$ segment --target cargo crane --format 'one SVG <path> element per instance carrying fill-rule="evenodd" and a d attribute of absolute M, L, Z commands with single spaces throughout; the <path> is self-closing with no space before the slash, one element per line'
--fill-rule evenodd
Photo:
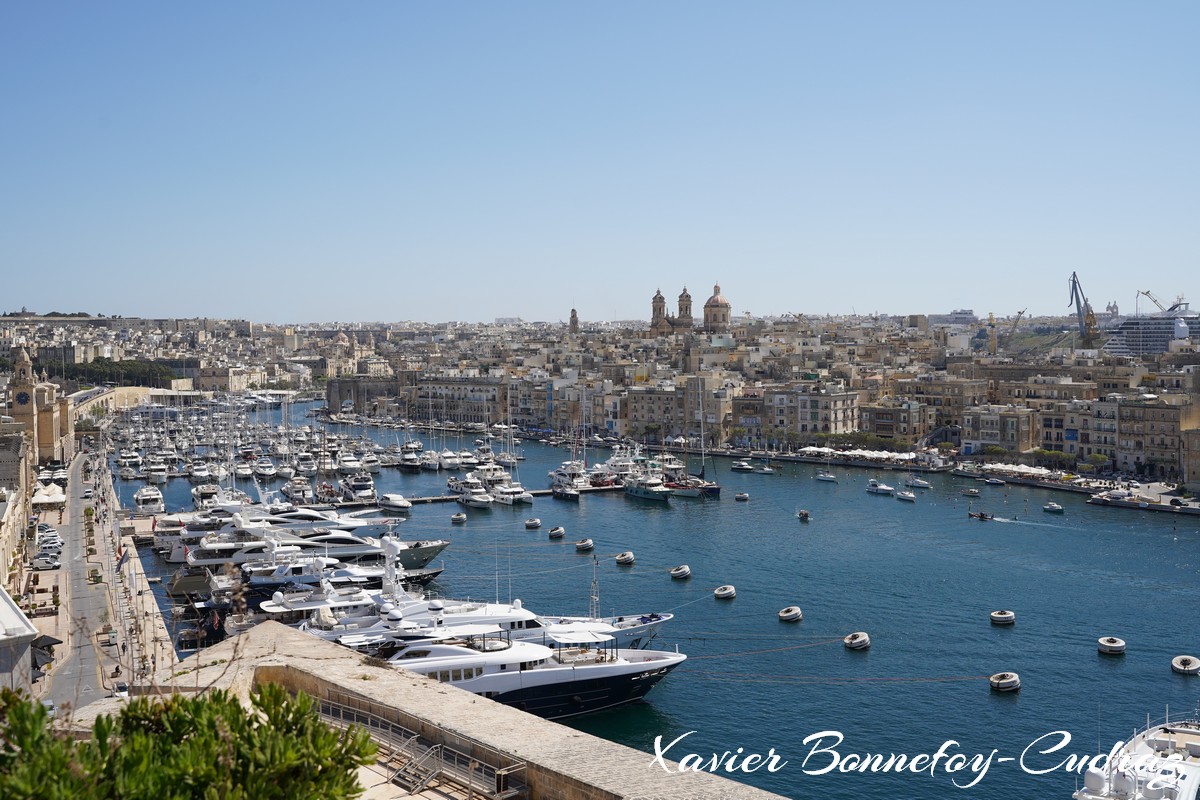
<path fill-rule="evenodd" d="M 1069 282 L 1070 294 L 1068 308 L 1074 306 L 1076 311 L 1078 327 L 1083 349 L 1089 349 L 1093 347 L 1098 336 L 1098 326 L 1095 314 L 1081 287 L 1077 274 L 1073 272 Z"/>
<path fill-rule="evenodd" d="M 1028 309 L 1027 308 L 1020 311 L 1005 332 L 1003 336 L 1003 341 L 1006 347 L 1014 334 L 1019 324 L 1025 315 Z"/>

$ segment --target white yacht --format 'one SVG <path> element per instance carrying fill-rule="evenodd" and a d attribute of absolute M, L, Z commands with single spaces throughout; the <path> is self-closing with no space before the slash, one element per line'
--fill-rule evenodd
<path fill-rule="evenodd" d="M 457 453 L 448 449 L 443 449 L 437 456 L 440 469 L 454 470 L 461 468 L 461 462 Z"/>
<path fill-rule="evenodd" d="M 360 460 L 352 451 L 344 451 L 338 454 L 337 465 L 337 471 L 344 475 L 352 475 L 364 469 Z"/>
<path fill-rule="evenodd" d="M 192 482 L 204 484 L 210 481 L 212 476 L 207 462 L 200 460 L 196 460 L 191 463 L 188 473 L 189 478 Z"/>
<path fill-rule="evenodd" d="M 379 473 L 382 463 L 378 455 L 373 452 L 367 452 L 362 456 L 360 460 L 362 468 L 371 473 Z"/>
<path fill-rule="evenodd" d="M 648 472 L 629 476 L 624 482 L 624 491 L 627 496 L 643 499 L 664 502 L 668 501 L 671 495 L 671 490 L 666 487 L 661 478 L 655 473 Z"/>
<path fill-rule="evenodd" d="M 165 483 L 168 478 L 168 471 L 167 464 L 160 458 L 152 456 L 148 459 L 143 467 L 143 474 L 146 480 L 152 483 Z"/>
<path fill-rule="evenodd" d="M 442 640 L 404 643 L 388 660 L 396 666 L 549 719 L 560 719 L 640 701 L 658 681 L 686 659 L 686 655 L 665 651 L 617 649 L 612 637 L 584 629 L 574 632 L 566 630 L 549 636 L 552 646 L 510 640 L 495 626 L 449 629 Z"/>
<path fill-rule="evenodd" d="M 302 452 L 296 455 L 295 467 L 297 474 L 306 477 L 310 477 L 316 474 L 318 470 L 316 461 L 312 454 L 308 452 Z"/>
<path fill-rule="evenodd" d="M 356 473 L 342 478 L 339 482 L 343 500 L 352 503 L 367 503 L 374 504 L 377 500 L 377 494 L 373 478 L 370 473 L 363 469 Z"/>
<path fill-rule="evenodd" d="M 534 502 L 534 496 L 518 482 L 510 482 L 492 486 L 491 493 L 495 502 L 505 505 L 530 504 Z"/>
<path fill-rule="evenodd" d="M 261 456 L 253 463 L 252 470 L 254 475 L 265 480 L 270 480 L 275 478 L 277 474 L 277 468 L 269 456 Z"/>
<path fill-rule="evenodd" d="M 928 481 L 913 474 L 910 474 L 907 478 L 905 484 L 907 487 L 912 488 L 928 489 L 932 488 L 932 484 Z"/>
<path fill-rule="evenodd" d="M 191 490 L 194 507 L 198 510 L 202 510 L 213 507 L 217 501 L 220 491 L 220 486 L 213 483 L 206 483 L 195 486 Z"/>
<path fill-rule="evenodd" d="M 868 481 L 868 484 L 866 490 L 867 493 L 887 495 L 893 494 L 895 490 L 894 487 L 885 484 L 873 478 Z"/>
<path fill-rule="evenodd" d="M 310 504 L 314 502 L 315 496 L 313 488 L 309 479 L 299 475 L 292 478 L 285 484 L 280 489 L 281 494 L 295 504 Z"/>
<path fill-rule="evenodd" d="M 1071 795 L 1076 800 L 1150 800 L 1166 798 L 1181 800 L 1200 797 L 1200 719 L 1195 715 L 1175 721 L 1166 720 L 1149 725 L 1136 733 L 1127 742 L 1117 742 L 1103 766 L 1090 766 L 1083 774 L 1083 786 Z"/>
<path fill-rule="evenodd" d="M 394 493 L 385 493 L 378 498 L 378 507 L 383 510 L 395 513 L 408 514 L 412 507 L 412 502 L 406 499 L 402 494 Z"/>
<path fill-rule="evenodd" d="M 601 618 L 539 616 L 524 608 L 518 599 L 509 604 L 450 600 L 425 600 L 420 590 L 411 589 L 392 603 L 392 596 L 379 595 L 376 613 L 367 610 L 337 618 L 314 614 L 297 626 L 301 630 L 370 655 L 388 657 L 404 642 L 431 638 L 483 625 L 498 628 L 512 639 L 546 645 L 552 644 L 551 635 L 584 630 L 612 637 L 620 649 L 639 649 L 648 647 L 657 635 L 659 627 L 673 617 L 669 614 L 654 614 Z"/>
<path fill-rule="evenodd" d="M 148 485 L 138 489 L 134 495 L 134 514 L 161 514 L 166 512 L 162 493 L 156 486 Z"/>

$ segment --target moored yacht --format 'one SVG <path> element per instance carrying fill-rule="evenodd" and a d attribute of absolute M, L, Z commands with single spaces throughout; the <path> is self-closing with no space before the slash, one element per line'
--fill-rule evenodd
<path fill-rule="evenodd" d="M 893 494 L 895 490 L 894 488 L 873 478 L 868 481 L 866 489 L 867 493 L 887 495 Z"/>
<path fill-rule="evenodd" d="M 141 514 L 161 514 L 166 512 L 162 493 L 156 486 L 148 485 L 138 489 L 134 495 L 134 513 Z"/>
<path fill-rule="evenodd" d="M 668 501 L 671 495 L 671 490 L 666 487 L 660 477 L 654 473 L 648 472 L 629 476 L 624 483 L 624 491 L 627 496 L 643 499 L 664 502 Z"/>
<path fill-rule="evenodd" d="M 1073 793 L 1074 800 L 1146 800 L 1167 798 L 1183 800 L 1200 796 L 1200 719 L 1195 715 L 1173 721 L 1169 719 L 1149 725 L 1137 732 L 1126 742 L 1117 742 L 1101 766 L 1090 766 L 1083 774 L 1083 787 Z"/>
<path fill-rule="evenodd" d="M 394 665 L 549 719 L 560 719 L 640 701 L 658 681 L 686 659 L 685 654 L 648 650 L 619 650 L 611 637 L 584 629 L 577 632 L 563 631 L 550 636 L 552 647 L 508 638 L 492 625 L 474 629 L 449 629 L 442 640 L 400 644 L 389 660 Z M 451 639 L 466 640 L 452 644 Z"/>

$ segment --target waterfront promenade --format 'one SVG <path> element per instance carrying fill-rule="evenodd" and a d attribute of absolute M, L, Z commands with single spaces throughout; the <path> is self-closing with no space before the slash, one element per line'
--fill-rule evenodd
<path fill-rule="evenodd" d="M 62 514 L 52 513 L 42 519 L 59 528 L 65 542 L 61 569 L 35 572 L 40 586 L 57 584 L 61 604 L 55 616 L 36 616 L 33 621 L 40 631 L 63 642 L 55 648 L 55 661 L 46 667 L 47 678 L 38 684 L 41 698 L 51 700 L 60 708 L 77 709 L 109 695 L 118 681 L 134 684 L 148 676 L 152 670 L 177 663 L 175 652 L 132 542 L 139 525 L 149 530 L 150 520 L 130 521 L 119 507 L 105 459 L 85 452 L 70 464 L 67 505 Z M 93 496 L 86 501 L 81 497 L 85 489 L 92 488 Z"/>

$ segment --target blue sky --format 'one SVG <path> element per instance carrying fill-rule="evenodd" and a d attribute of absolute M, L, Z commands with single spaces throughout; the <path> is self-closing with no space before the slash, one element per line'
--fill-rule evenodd
<path fill-rule="evenodd" d="M 1066 313 L 1068 277 L 1076 270 L 1094 307 L 1116 300 L 1129 313 L 1141 288 L 1166 299 L 1195 292 L 1200 191 L 1200 4 L 1193 2 L 689 2 L 644 3 L 491 2 L 11 3 L 0 5 L 0 261 L 3 265 L 2 311 L 21 308 L 145 316 L 234 317 L 266 321 L 565 320 L 574 307 L 584 320 L 645 319 L 656 288 L 673 300 L 686 284 L 699 306 L 719 281 L 736 314 L 919 313 L 970 307 L 981 313 Z"/>

